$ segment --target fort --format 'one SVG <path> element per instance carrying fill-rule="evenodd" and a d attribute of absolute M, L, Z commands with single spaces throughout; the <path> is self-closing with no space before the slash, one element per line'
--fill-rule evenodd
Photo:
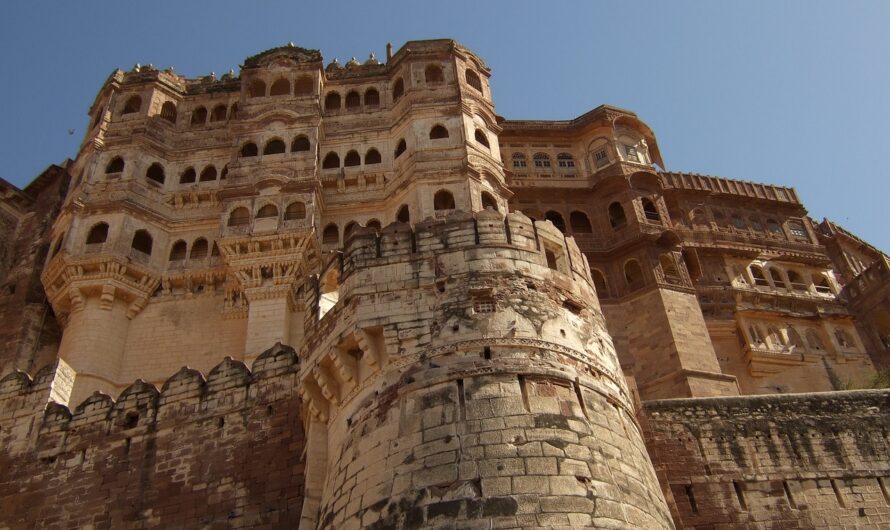
<path fill-rule="evenodd" d="M 886 528 L 890 523 L 890 391 L 881 389 L 890 351 L 890 263 L 885 254 L 829 220 L 812 220 L 792 188 L 667 170 L 653 131 L 631 111 L 604 105 L 568 121 L 518 121 L 496 115 L 485 61 L 453 40 L 410 41 L 384 58 L 325 63 L 320 52 L 289 44 L 246 58 L 238 73 L 191 78 L 150 65 L 112 72 L 90 108 L 88 130 L 75 158 L 50 167 L 23 189 L 0 182 L 0 528 L 400 529 L 423 528 L 601 528 L 646 529 Z"/>

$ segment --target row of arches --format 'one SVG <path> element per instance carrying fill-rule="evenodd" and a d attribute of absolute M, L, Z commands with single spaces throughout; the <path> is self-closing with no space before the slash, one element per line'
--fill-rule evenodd
<path fill-rule="evenodd" d="M 627 292 L 633 292 L 643 287 L 646 283 L 642 266 L 637 258 L 631 258 L 625 262 L 622 268 L 624 284 Z M 674 257 L 667 253 L 659 255 L 658 264 L 665 282 L 672 284 L 683 284 L 683 277 Z M 615 294 L 610 291 L 606 276 L 601 269 L 591 267 L 591 273 L 595 288 L 599 298 L 610 298 Z"/>
<path fill-rule="evenodd" d="M 237 118 L 238 108 L 237 102 L 229 106 L 221 103 L 213 107 L 214 108 L 208 113 L 207 107 L 199 106 L 192 111 L 190 125 L 197 126 L 207 124 L 209 115 L 209 122 L 223 122 L 229 119 Z M 174 124 L 178 121 L 178 109 L 176 104 L 172 101 L 166 101 L 162 105 L 158 115 L 164 120 Z M 127 100 L 122 110 L 123 115 L 141 112 L 142 104 L 142 98 L 138 95 L 134 95 Z M 100 121 L 102 112 L 97 115 L 94 126 Z"/>
<path fill-rule="evenodd" d="M 224 104 L 219 104 L 213 107 L 209 114 L 209 123 L 223 122 L 229 119 L 233 119 L 237 117 L 238 107 L 237 102 L 228 107 Z M 196 126 L 205 125 L 208 121 L 208 110 L 203 106 L 199 106 L 192 111 L 191 121 L 191 125 Z"/>
<path fill-rule="evenodd" d="M 219 249 L 214 241 L 211 251 L 208 240 L 202 236 L 193 241 L 190 246 L 185 240 L 180 239 L 171 245 L 168 262 L 176 262 L 188 260 L 198 260 L 205 259 L 209 255 L 213 257 L 219 256 Z"/>
<path fill-rule="evenodd" d="M 540 152 L 534 154 L 532 157 L 534 167 L 540 170 L 546 170 L 553 167 L 552 161 L 550 155 Z M 574 158 L 570 153 L 558 153 L 556 159 L 557 165 L 561 170 L 572 171 L 576 166 Z M 528 160 L 525 153 L 516 152 L 511 155 L 513 169 L 520 171 L 524 171 L 528 166 Z"/>
<path fill-rule="evenodd" d="M 341 167 L 341 160 L 338 153 L 332 151 L 327 153 L 322 162 L 322 169 L 335 169 Z M 362 165 L 362 160 L 360 154 L 355 150 L 348 151 L 343 160 L 342 167 L 354 167 Z M 382 157 L 378 150 L 374 148 L 370 148 L 364 155 L 364 165 L 374 165 L 382 163 Z"/>
<path fill-rule="evenodd" d="M 554 226 L 564 233 L 579 234 L 592 233 L 592 224 L 587 214 L 578 210 L 570 211 L 568 224 L 563 214 L 555 210 L 548 210 L 543 214 L 543 218 L 552 222 Z M 621 202 L 616 201 L 609 204 L 607 211 L 609 225 L 614 229 L 619 229 L 627 225 L 627 216 Z M 642 198 L 641 203 L 645 219 L 652 222 L 661 222 L 661 217 L 655 204 L 650 198 Z M 534 218 L 536 212 L 530 212 L 530 217 Z"/>
<path fill-rule="evenodd" d="M 283 154 L 287 152 L 287 145 L 283 139 L 275 137 L 269 140 L 264 144 L 262 155 L 270 155 Z M 311 144 L 309 138 L 305 135 L 300 135 L 296 136 L 290 143 L 290 152 L 307 152 L 311 150 Z M 259 150 L 257 144 L 253 142 L 248 142 L 243 144 L 240 150 L 240 157 L 245 158 L 255 157 L 259 155 Z"/>
<path fill-rule="evenodd" d="M 231 227 L 249 225 L 252 216 L 250 210 L 244 206 L 240 206 L 230 212 L 227 222 L 227 226 Z M 297 220 L 301 220 L 306 218 L 306 206 L 304 202 L 300 201 L 293 201 L 286 206 L 284 213 L 284 221 Z M 255 219 L 275 218 L 279 218 L 279 210 L 277 206 L 273 204 L 265 204 L 256 211 Z"/>
<path fill-rule="evenodd" d="M 712 208 L 708 210 L 704 208 L 693 208 L 688 214 L 682 214 L 681 218 L 686 219 L 691 228 L 698 230 L 712 230 L 712 224 L 719 230 L 723 230 L 739 232 L 750 232 L 758 235 L 765 234 L 775 238 L 786 239 L 790 238 L 802 242 L 811 242 L 810 236 L 802 221 L 794 219 L 787 220 L 785 226 L 774 217 L 763 217 L 755 213 L 746 213 L 727 211 Z"/>
<path fill-rule="evenodd" d="M 303 75 L 297 78 L 292 84 L 289 79 L 281 77 L 269 84 L 267 93 L 267 83 L 262 79 L 255 79 L 249 82 L 247 91 L 248 97 L 255 98 L 269 96 L 287 96 L 291 95 L 300 96 L 310 96 L 315 94 L 315 81 L 311 76 Z"/>
<path fill-rule="evenodd" d="M 134 233 L 131 243 L 131 250 L 135 250 L 149 256 L 151 255 L 153 248 L 153 238 L 148 230 L 144 229 L 137 229 Z M 108 223 L 104 222 L 99 222 L 92 226 L 88 232 L 85 242 L 86 245 L 99 245 L 105 243 L 107 240 L 110 228 Z"/>
<path fill-rule="evenodd" d="M 820 333 L 814 328 L 802 328 L 789 324 L 783 327 L 775 324 L 749 323 L 746 329 L 749 341 L 752 347 L 781 352 L 790 352 L 796 350 L 803 350 L 813 352 L 825 352 L 826 348 Z M 852 335 L 846 330 L 840 327 L 836 327 L 833 332 L 835 343 L 843 349 L 857 349 L 856 343 Z"/>
<path fill-rule="evenodd" d="M 363 107 L 370 108 L 376 108 L 380 106 L 380 96 L 379 91 L 372 87 L 365 90 L 363 96 L 356 90 L 349 91 L 343 99 L 338 91 L 331 91 L 326 94 L 324 104 L 325 111 L 337 111 L 342 110 L 345 101 L 345 110 L 359 110 Z"/>
<path fill-rule="evenodd" d="M 835 292 L 827 277 L 821 273 L 814 274 L 802 273 L 792 269 L 788 269 L 771 264 L 767 267 L 757 264 L 748 265 L 749 281 L 756 287 L 787 290 L 792 292 L 815 293 L 832 296 Z"/>
<path fill-rule="evenodd" d="M 212 182 L 227 178 L 228 166 L 224 166 L 220 173 L 214 164 L 207 164 L 198 175 L 195 168 L 191 166 L 185 169 L 180 176 L 179 183 L 184 184 L 199 182 Z M 166 182 L 166 171 L 162 164 L 155 162 L 148 167 L 145 174 L 146 179 L 155 183 L 162 185 Z M 125 163 L 123 157 L 117 156 L 111 159 L 106 166 L 105 173 L 110 175 L 122 173 L 125 168 Z"/>

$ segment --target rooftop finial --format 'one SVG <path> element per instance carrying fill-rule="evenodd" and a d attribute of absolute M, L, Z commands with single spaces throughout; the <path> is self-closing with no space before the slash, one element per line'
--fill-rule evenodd
<path fill-rule="evenodd" d="M 295 44 L 291 41 L 290 40 L 287 44 L 288 47 L 295 47 Z"/>
<path fill-rule="evenodd" d="M 392 57 L 393 47 L 391 42 L 386 43 L 386 52 L 387 62 L 389 62 L 390 61 Z"/>
<path fill-rule="evenodd" d="M 378 60 L 373 52 L 371 52 L 368 59 L 366 60 L 365 64 L 368 65 L 379 65 L 380 61 Z"/>

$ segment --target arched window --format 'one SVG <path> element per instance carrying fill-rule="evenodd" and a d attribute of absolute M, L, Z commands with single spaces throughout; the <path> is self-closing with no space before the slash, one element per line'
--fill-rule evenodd
<path fill-rule="evenodd" d="M 534 164 L 536 168 L 551 168 L 551 159 L 547 154 L 543 153 L 536 153 L 533 157 Z"/>
<path fill-rule="evenodd" d="M 372 229 L 373 229 L 378 233 L 380 232 L 382 227 L 380 221 L 375 219 L 371 219 L 366 223 L 366 227 Z"/>
<path fill-rule="evenodd" d="M 345 227 L 344 232 L 344 241 L 348 240 L 349 238 L 360 225 L 354 221 L 350 221 Z"/>
<path fill-rule="evenodd" d="M 230 108 L 229 111 L 229 119 L 232 120 L 236 119 L 238 116 L 238 103 L 233 103 Z"/>
<path fill-rule="evenodd" d="M 338 92 L 331 92 L 326 95 L 325 101 L 325 111 L 335 111 L 340 110 L 341 106 L 341 98 Z"/>
<path fill-rule="evenodd" d="M 114 157 L 107 165 L 105 170 L 106 174 L 117 173 L 121 173 L 124 169 L 125 164 L 123 159 L 120 157 Z"/>
<path fill-rule="evenodd" d="M 283 78 L 280 78 L 273 83 L 270 88 L 270 96 L 275 96 L 290 95 L 290 84 L 288 80 Z"/>
<path fill-rule="evenodd" d="M 780 271 L 773 268 L 767 269 L 773 284 L 775 287 L 780 288 L 787 289 L 787 285 L 785 283 Z"/>
<path fill-rule="evenodd" d="M 484 146 L 490 150 L 490 146 L 489 141 L 486 135 L 482 130 L 477 128 L 474 133 L 476 142 Z"/>
<path fill-rule="evenodd" d="M 747 225 L 741 215 L 737 214 L 732 214 L 731 219 L 732 224 L 735 228 L 739 230 L 743 230 L 747 229 Z"/>
<path fill-rule="evenodd" d="M 757 217 L 751 216 L 748 220 L 751 229 L 755 231 L 760 232 L 763 230 L 763 226 L 759 219 Z"/>
<path fill-rule="evenodd" d="M 406 141 L 403 139 L 401 139 L 398 144 L 394 152 L 394 158 L 397 158 L 406 151 Z"/>
<path fill-rule="evenodd" d="M 429 137 L 431 139 L 441 139 L 448 138 L 449 136 L 448 130 L 442 125 L 436 125 L 430 130 Z"/>
<path fill-rule="evenodd" d="M 498 207 L 496 199 L 489 193 L 484 190 L 481 194 L 481 201 L 483 209 L 491 209 L 498 212 Z"/>
<path fill-rule="evenodd" d="M 707 230 L 710 228 L 710 224 L 704 211 L 700 209 L 695 209 L 690 212 L 690 219 L 693 229 L 700 230 Z"/>
<path fill-rule="evenodd" d="M 147 179 L 162 184 L 165 182 L 165 174 L 164 169 L 162 165 L 158 163 L 152 163 L 149 167 L 146 174 Z"/>
<path fill-rule="evenodd" d="M 256 157 L 258 154 L 258 149 L 256 143 L 248 142 L 242 146 L 240 153 L 241 157 Z"/>
<path fill-rule="evenodd" d="M 405 89 L 404 82 L 402 78 L 398 78 L 395 82 L 393 86 L 393 103 L 397 102 L 405 93 Z"/>
<path fill-rule="evenodd" d="M 326 226 L 323 232 L 322 241 L 323 244 L 334 245 L 339 245 L 339 230 L 337 224 L 331 223 Z"/>
<path fill-rule="evenodd" d="M 660 221 L 660 216 L 658 211 L 655 205 L 651 200 L 647 198 L 643 198 L 641 202 L 642 202 L 643 209 L 645 218 L 649 221 L 658 222 Z"/>
<path fill-rule="evenodd" d="M 814 285 L 816 291 L 821 294 L 833 294 L 833 291 L 828 280 L 825 277 L 820 275 L 819 277 L 815 278 Z"/>
<path fill-rule="evenodd" d="M 329 152 L 325 157 L 323 161 L 322 168 L 325 169 L 334 169 L 340 167 L 340 159 L 336 152 Z"/>
<path fill-rule="evenodd" d="M 753 281 L 756 286 L 769 287 L 769 282 L 766 278 L 761 267 L 756 265 L 752 265 L 749 267 Z"/>
<path fill-rule="evenodd" d="M 559 153 L 557 156 L 558 167 L 564 169 L 570 170 L 575 168 L 575 162 L 571 154 L 567 153 Z"/>
<path fill-rule="evenodd" d="M 89 232 L 86 239 L 86 244 L 100 244 L 105 242 L 108 236 L 109 226 L 107 223 L 101 222 L 92 227 Z"/>
<path fill-rule="evenodd" d="M 370 88 L 365 91 L 364 98 L 364 102 L 365 106 L 370 107 L 378 107 L 380 104 L 380 98 L 379 93 L 376 88 Z"/>
<path fill-rule="evenodd" d="M 177 118 L 177 109 L 176 104 L 170 101 L 166 101 L 162 106 L 160 114 L 161 118 L 162 118 L 171 123 L 175 123 Z"/>
<path fill-rule="evenodd" d="M 627 286 L 631 290 L 637 289 L 643 286 L 644 281 L 641 267 L 638 261 L 634 259 L 630 259 L 624 266 L 624 273 Z"/>
<path fill-rule="evenodd" d="M 257 213 L 256 216 L 257 219 L 266 218 L 278 218 L 278 210 L 276 206 L 271 204 L 267 204 L 260 208 Z"/>
<path fill-rule="evenodd" d="M 579 211 L 572 211 L 570 214 L 570 224 L 573 233 L 592 233 L 592 228 L 588 216 L 584 213 Z"/>
<path fill-rule="evenodd" d="M 249 210 L 245 207 L 238 207 L 231 212 L 228 219 L 227 226 L 242 226 L 250 224 L 250 214 Z"/>
<path fill-rule="evenodd" d="M 294 85 L 294 94 L 299 96 L 314 95 L 314 83 L 313 79 L 309 76 L 304 75 L 299 77 L 296 81 Z"/>
<path fill-rule="evenodd" d="M 179 239 L 172 247 L 169 256 L 169 261 L 178 261 L 185 260 L 187 255 L 187 245 L 185 241 Z"/>
<path fill-rule="evenodd" d="M 207 111 L 205 107 L 201 106 L 193 110 L 191 118 L 191 125 L 204 125 L 207 120 Z"/>
<path fill-rule="evenodd" d="M 427 84 L 439 84 L 444 82 L 444 75 L 443 71 L 441 67 L 435 64 L 429 64 L 425 69 L 425 80 Z"/>
<path fill-rule="evenodd" d="M 749 335 L 752 345 L 763 345 L 764 341 L 761 333 L 759 328 L 754 325 L 750 325 L 748 329 Z"/>
<path fill-rule="evenodd" d="M 481 93 L 482 91 L 482 86 L 481 81 L 478 75 L 474 71 L 467 69 L 465 73 L 465 76 L 467 84 Z"/>
<path fill-rule="evenodd" d="M 227 178 L 228 170 L 228 165 L 226 164 L 220 173 L 220 180 L 224 180 Z"/>
<path fill-rule="evenodd" d="M 249 91 L 249 95 L 251 98 L 260 97 L 264 97 L 266 90 L 266 86 L 265 82 L 260 79 L 255 79 L 250 85 Z"/>
<path fill-rule="evenodd" d="M 608 213 L 610 224 L 612 228 L 619 228 L 625 226 L 627 221 L 624 210 L 619 202 L 612 202 L 608 208 Z"/>
<path fill-rule="evenodd" d="M 214 165 L 207 165 L 202 171 L 200 175 L 199 181 L 204 182 L 215 181 L 217 178 L 217 171 Z"/>
<path fill-rule="evenodd" d="M 769 219 L 766 221 L 767 231 L 776 236 L 784 237 L 784 232 L 783 232 L 780 224 L 776 220 L 772 219 Z"/>
<path fill-rule="evenodd" d="M 406 223 L 410 223 L 410 213 L 408 205 L 402 205 L 399 210 L 395 219 L 399 222 Z"/>
<path fill-rule="evenodd" d="M 211 257 L 217 257 L 220 255 L 220 251 L 218 246 L 216 242 L 214 242 L 211 249 Z"/>
<path fill-rule="evenodd" d="M 309 139 L 304 135 L 298 135 L 293 141 L 291 147 L 291 152 L 298 152 L 309 151 L 311 147 Z"/>
<path fill-rule="evenodd" d="M 206 257 L 208 253 L 208 241 L 204 238 L 198 238 L 193 244 L 189 255 L 190 259 L 202 259 Z"/>
<path fill-rule="evenodd" d="M 210 119 L 211 122 L 221 122 L 226 120 L 227 112 L 227 108 L 224 104 L 220 104 L 215 106 L 211 112 Z"/>
<path fill-rule="evenodd" d="M 381 154 L 376 149 L 372 148 L 366 152 L 365 159 L 365 164 L 368 165 L 381 164 L 382 160 Z"/>
<path fill-rule="evenodd" d="M 596 292 L 599 298 L 610 298 L 607 285 L 605 278 L 603 274 L 600 270 L 596 269 L 591 269 L 591 272 Z"/>
<path fill-rule="evenodd" d="M 799 291 L 807 291 L 807 286 L 800 274 L 792 270 L 788 270 L 787 274 L 792 290 Z"/>
<path fill-rule="evenodd" d="M 358 92 L 354 91 L 350 91 L 346 96 L 345 101 L 346 108 L 352 110 L 357 109 L 361 107 L 361 98 Z"/>
<path fill-rule="evenodd" d="M 824 346 L 822 341 L 815 329 L 809 329 L 806 333 L 807 343 L 810 349 L 819 351 L 824 350 Z"/>
<path fill-rule="evenodd" d="M 670 254 L 662 254 L 659 258 L 659 262 L 666 282 L 672 284 L 681 284 L 682 280 L 674 259 Z"/>
<path fill-rule="evenodd" d="M 266 155 L 282 154 L 286 152 L 286 144 L 280 139 L 276 138 L 268 141 L 264 147 L 263 154 Z"/>
<path fill-rule="evenodd" d="M 296 201 L 289 204 L 286 208 L 284 218 L 286 220 L 300 220 L 306 218 L 306 212 L 305 203 L 298 201 Z"/>
<path fill-rule="evenodd" d="M 455 208 L 455 201 L 452 193 L 446 190 L 440 190 L 435 193 L 434 198 L 434 208 L 436 211 L 445 210 L 451 210 Z"/>
<path fill-rule="evenodd" d="M 136 113 L 140 111 L 142 106 L 142 100 L 140 96 L 136 95 L 132 96 L 126 101 L 122 114 Z"/>
<path fill-rule="evenodd" d="M 135 231 L 131 244 L 131 248 L 148 255 L 152 254 L 153 239 L 149 232 L 143 229 Z"/>
<path fill-rule="evenodd" d="M 522 153 L 513 153 L 512 158 L 512 164 L 513 168 L 523 169 L 527 167 L 526 156 Z"/>
<path fill-rule="evenodd" d="M 720 228 L 728 228 L 728 224 L 725 216 L 721 211 L 717 210 L 713 212 L 713 218 L 716 225 Z"/>
<path fill-rule="evenodd" d="M 355 150 L 351 150 L 347 152 L 347 153 L 344 159 L 344 167 L 352 167 L 359 166 L 361 163 L 360 155 Z"/>
<path fill-rule="evenodd" d="M 789 326 L 787 329 L 788 341 L 789 345 L 795 348 L 800 349 L 806 349 L 802 338 L 797 330 L 793 326 Z"/>
<path fill-rule="evenodd" d="M 772 349 L 777 350 L 781 350 L 785 348 L 787 344 L 784 337 L 775 326 L 768 326 L 766 333 L 766 339 L 768 344 Z"/>
<path fill-rule="evenodd" d="M 564 219 L 560 213 L 552 210 L 545 212 L 544 217 L 545 219 L 550 221 L 557 229 L 564 233 L 566 229 L 566 227 Z"/>

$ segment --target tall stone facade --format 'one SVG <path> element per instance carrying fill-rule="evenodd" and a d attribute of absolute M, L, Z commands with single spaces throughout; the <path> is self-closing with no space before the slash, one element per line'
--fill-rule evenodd
<path fill-rule="evenodd" d="M 888 262 L 884 254 L 829 221 L 814 223 L 791 188 L 667 171 L 653 133 L 634 113 L 605 105 L 571 121 L 510 121 L 495 114 L 485 62 L 452 40 L 411 41 L 385 59 L 324 64 L 320 52 L 287 45 L 247 58 L 238 73 L 190 79 L 149 65 L 112 73 L 91 107 L 89 130 L 75 159 L 49 169 L 23 191 L 0 182 L 0 316 L 5 344 L 0 361 L 0 528 L 818 528 L 842 525 L 876 529 L 890 522 L 887 440 L 889 394 L 879 391 L 809 394 L 872 384 L 886 360 Z"/>

